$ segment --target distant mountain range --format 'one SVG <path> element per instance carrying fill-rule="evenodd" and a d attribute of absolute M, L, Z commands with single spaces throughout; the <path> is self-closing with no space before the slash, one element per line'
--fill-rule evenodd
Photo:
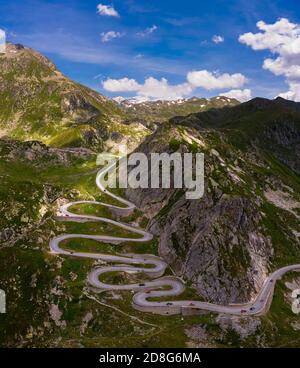
<path fill-rule="evenodd" d="M 194 112 L 205 111 L 211 108 L 220 108 L 226 106 L 233 106 L 240 103 L 236 100 L 221 96 L 209 99 L 195 97 L 173 101 L 163 101 L 143 102 L 132 99 L 127 100 L 119 97 L 112 100 L 91 89 L 72 81 L 62 74 L 50 60 L 34 50 L 20 45 L 7 44 L 6 53 L 0 55 L 0 98 L 3 102 L 0 107 L 0 136 L 7 135 L 11 137 L 23 140 L 39 140 L 46 144 L 58 147 L 78 147 L 82 146 L 97 149 L 104 148 L 104 141 L 120 141 L 121 137 L 129 136 L 135 142 L 148 134 L 147 123 L 161 123 L 176 115 L 186 115 Z M 132 126 L 128 130 L 128 124 Z"/>
<path fill-rule="evenodd" d="M 204 111 L 214 108 L 221 108 L 227 106 L 236 106 L 240 101 L 222 96 L 213 97 L 208 99 L 204 98 L 193 97 L 188 99 L 168 100 L 146 101 L 134 98 L 126 99 L 120 96 L 112 99 L 133 119 L 143 119 L 148 122 L 160 123 L 167 120 L 176 115 L 186 115 L 197 112 Z"/>

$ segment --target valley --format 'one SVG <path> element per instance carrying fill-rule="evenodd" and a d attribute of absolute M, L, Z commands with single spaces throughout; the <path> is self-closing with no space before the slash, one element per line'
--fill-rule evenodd
<path fill-rule="evenodd" d="M 0 55 L 0 130 L 0 207 L 2 214 L 0 221 L 0 284 L 7 296 L 7 313 L 0 315 L 1 326 L 0 343 L 2 347 L 250 347 L 299 346 L 299 316 L 291 311 L 291 290 L 299 287 L 300 233 L 299 214 L 300 202 L 300 104 L 279 98 L 274 100 L 257 98 L 241 104 L 236 100 L 224 98 L 194 99 L 177 102 L 150 102 L 126 107 L 64 77 L 49 60 L 33 50 L 10 44 L 7 55 Z M 97 154 L 106 151 L 114 153 L 123 142 L 129 142 L 130 150 L 148 155 L 152 152 L 180 153 L 189 152 L 205 154 L 205 193 L 203 199 L 188 201 L 184 189 L 115 189 L 110 193 L 104 190 L 100 179 L 105 173 L 97 165 Z"/>
<path fill-rule="evenodd" d="M 283 274 L 293 271 L 300 271 L 300 264 L 290 265 L 276 270 L 264 280 L 262 287 L 255 299 L 249 303 L 238 305 L 233 304 L 226 306 L 190 300 L 184 301 L 176 301 L 152 302 L 147 299 L 177 296 L 184 292 L 185 286 L 179 278 L 173 277 L 162 277 L 168 265 L 162 259 L 148 254 L 115 255 L 88 253 L 81 253 L 62 249 L 59 245 L 60 242 L 74 238 L 79 239 L 91 239 L 99 242 L 121 244 L 125 242 L 146 242 L 152 240 L 152 234 L 135 227 L 106 218 L 72 213 L 69 209 L 74 205 L 89 204 L 104 206 L 113 211 L 117 210 L 119 214 L 123 212 L 127 215 L 135 209 L 134 204 L 108 191 L 101 181 L 116 163 L 114 163 L 99 171 L 96 178 L 97 187 L 108 196 L 116 199 L 127 207 L 120 207 L 100 202 L 85 201 L 68 203 L 59 209 L 62 218 L 68 217 L 68 221 L 95 221 L 112 223 L 125 230 L 141 235 L 139 238 L 118 237 L 107 235 L 96 235 L 70 234 L 62 235 L 51 240 L 50 247 L 52 253 L 67 256 L 83 258 L 90 258 L 107 262 L 121 264 L 121 266 L 95 267 L 88 276 L 88 282 L 92 287 L 103 291 L 108 290 L 117 291 L 121 290 L 137 291 L 133 298 L 133 307 L 137 310 L 165 315 L 182 314 L 186 316 L 200 314 L 203 310 L 213 312 L 237 315 L 262 315 L 267 313 L 272 301 L 274 289 L 277 280 L 282 278 Z M 110 285 L 102 282 L 98 279 L 104 274 L 113 272 L 140 273 L 156 280 L 135 284 Z M 144 267 L 131 267 L 135 265 L 144 265 Z"/>

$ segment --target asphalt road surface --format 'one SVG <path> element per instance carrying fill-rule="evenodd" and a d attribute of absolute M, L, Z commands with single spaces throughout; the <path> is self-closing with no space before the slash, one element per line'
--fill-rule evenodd
<path fill-rule="evenodd" d="M 122 206 L 118 206 L 94 201 L 85 201 L 71 202 L 60 207 L 59 212 L 59 219 L 77 222 L 101 222 L 113 224 L 123 229 L 139 235 L 140 237 L 136 238 L 118 237 L 106 235 L 62 234 L 50 240 L 50 249 L 53 254 L 68 256 L 101 260 L 110 264 L 109 266 L 97 267 L 93 269 L 88 276 L 88 281 L 91 286 L 103 290 L 127 290 L 134 291 L 133 302 L 133 307 L 141 311 L 166 315 L 181 314 L 198 314 L 204 311 L 222 313 L 234 315 L 257 315 L 265 313 L 271 304 L 275 283 L 286 273 L 292 271 L 300 271 L 300 264 L 291 265 L 278 269 L 266 278 L 260 291 L 255 299 L 246 304 L 239 304 L 221 305 L 198 301 L 189 300 L 173 301 L 157 301 L 157 298 L 173 297 L 181 294 L 185 289 L 184 283 L 179 278 L 168 276 L 163 277 L 167 265 L 165 261 L 159 257 L 146 254 L 132 254 L 112 255 L 106 254 L 69 251 L 60 247 L 60 243 L 65 239 L 85 238 L 107 243 L 118 244 L 125 242 L 146 242 L 152 240 L 152 234 L 142 229 L 107 218 L 75 214 L 70 211 L 70 207 L 79 204 L 90 204 L 104 206 L 119 214 L 128 215 L 136 208 L 134 204 L 108 191 L 102 183 L 105 175 L 117 164 L 113 163 L 99 171 L 96 177 L 96 184 L 101 191 L 122 204 Z M 134 284 L 116 285 L 107 284 L 100 281 L 100 276 L 108 272 L 142 273 L 152 280 Z"/>

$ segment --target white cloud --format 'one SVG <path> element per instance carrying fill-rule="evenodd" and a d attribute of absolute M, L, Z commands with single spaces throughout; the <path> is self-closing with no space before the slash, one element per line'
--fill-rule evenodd
<path fill-rule="evenodd" d="M 230 88 L 239 88 L 247 82 L 247 78 L 240 73 L 232 74 L 219 74 L 216 72 L 213 73 L 206 70 L 199 71 L 188 72 L 186 81 L 184 83 L 171 85 L 166 78 L 157 79 L 149 76 L 142 84 L 138 83 L 135 79 L 130 79 L 126 77 L 121 79 L 108 79 L 102 82 L 103 88 L 110 92 L 136 92 L 136 98 L 143 98 L 157 100 L 157 99 L 168 100 L 174 100 L 183 98 L 189 96 L 197 87 L 201 87 L 207 90 Z M 235 89 L 222 94 L 224 95 L 229 94 L 241 100 L 251 99 L 251 91 L 247 89 L 243 90 Z"/>
<path fill-rule="evenodd" d="M 111 92 L 135 92 L 139 90 L 140 86 L 134 79 L 130 79 L 126 77 L 127 78 L 117 79 L 108 79 L 102 82 L 103 86 L 104 89 Z"/>
<path fill-rule="evenodd" d="M 136 34 L 142 37 L 146 36 L 153 33 L 154 32 L 159 28 L 155 25 L 154 25 L 151 27 L 147 28 L 143 31 L 141 32 L 139 32 Z"/>
<path fill-rule="evenodd" d="M 113 6 L 111 5 L 97 4 L 98 14 L 105 16 L 119 17 L 119 13 L 115 10 Z"/>
<path fill-rule="evenodd" d="M 138 91 L 139 95 L 146 97 L 150 97 L 159 99 L 172 100 L 178 99 L 188 95 L 192 92 L 193 88 L 187 83 L 180 84 L 176 85 L 170 85 L 167 80 L 168 79 L 163 78 L 160 80 L 151 77 L 146 79 L 144 84 L 142 85 L 140 90 Z"/>
<path fill-rule="evenodd" d="M 6 32 L 4 30 L 0 29 L 0 40 L 3 41 L 1 40 L 5 39 L 6 35 Z"/>
<path fill-rule="evenodd" d="M 274 56 L 274 58 L 266 58 L 263 64 L 263 68 L 270 71 L 277 76 L 285 76 L 290 90 L 279 95 L 280 96 L 298 101 L 300 101 L 300 24 L 291 23 L 287 18 L 281 18 L 273 24 L 267 24 L 261 20 L 256 24 L 260 32 L 256 33 L 249 32 L 239 36 L 239 41 L 249 46 L 254 50 L 269 50 Z"/>
<path fill-rule="evenodd" d="M 136 80 L 132 79 L 125 78 L 117 80 L 115 79 L 108 79 L 103 82 L 103 88 L 108 91 L 113 92 L 136 92 L 139 98 L 143 97 L 147 99 L 154 99 L 173 100 L 182 98 L 188 95 L 193 91 L 193 87 L 189 83 L 185 83 L 176 85 L 170 85 L 167 80 L 168 79 L 163 78 L 159 80 L 152 77 L 148 77 L 143 84 L 136 83 Z"/>
<path fill-rule="evenodd" d="M 298 30 L 297 31 L 298 25 L 296 24 L 290 23 L 288 19 L 283 18 L 272 24 L 269 25 L 262 21 L 257 22 L 256 27 L 263 32 L 255 33 L 255 34 L 251 32 L 240 35 L 239 40 L 240 42 L 252 47 L 255 50 L 261 50 L 268 49 L 275 53 L 280 52 L 284 48 L 297 36 Z"/>
<path fill-rule="evenodd" d="M 212 37 L 212 41 L 217 44 L 225 42 L 224 41 L 224 37 L 220 35 L 215 35 Z"/>
<path fill-rule="evenodd" d="M 236 99 L 241 102 L 245 102 L 251 99 L 252 98 L 252 94 L 250 89 L 242 89 L 244 90 L 238 89 L 234 89 L 227 92 L 220 93 L 220 96 L 224 96 L 229 98 L 233 98 Z"/>
<path fill-rule="evenodd" d="M 289 82 L 289 86 L 290 90 L 286 92 L 280 93 L 279 96 L 286 99 L 296 101 L 300 101 L 300 84 L 298 83 Z"/>
<path fill-rule="evenodd" d="M 6 32 L 4 30 L 0 29 L 0 53 L 5 53 L 6 45 Z"/>
<path fill-rule="evenodd" d="M 199 71 L 193 71 L 188 73 L 187 78 L 189 83 L 196 87 L 201 87 L 207 90 L 221 89 L 226 88 L 239 88 L 243 86 L 247 82 L 247 78 L 243 75 L 239 73 L 233 74 L 224 73 L 224 74 L 213 73 L 206 70 L 201 70 Z"/>
<path fill-rule="evenodd" d="M 123 36 L 123 34 L 119 32 L 111 31 L 107 31 L 109 32 L 105 32 L 101 33 L 102 39 L 101 37 L 102 42 L 104 42 L 105 43 L 110 41 L 116 38 L 119 38 Z"/>

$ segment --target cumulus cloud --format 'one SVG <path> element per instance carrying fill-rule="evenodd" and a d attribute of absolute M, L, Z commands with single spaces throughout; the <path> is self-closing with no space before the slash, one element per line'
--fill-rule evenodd
<path fill-rule="evenodd" d="M 0 53 L 4 53 L 5 52 L 6 42 L 6 32 L 4 30 L 0 29 Z"/>
<path fill-rule="evenodd" d="M 151 34 L 157 30 L 159 28 L 155 25 L 154 25 L 150 27 L 145 29 L 146 30 L 137 33 L 138 36 L 144 37 L 150 34 Z"/>
<path fill-rule="evenodd" d="M 188 73 L 187 78 L 189 83 L 196 87 L 201 87 L 205 89 L 210 90 L 228 88 L 239 88 L 243 86 L 247 82 L 247 78 L 243 74 L 237 73 L 231 75 L 227 73 L 221 74 L 214 72 L 210 72 L 206 70 L 202 70 L 198 71 L 193 71 Z"/>
<path fill-rule="evenodd" d="M 100 3 L 100 4 L 97 5 L 98 14 L 105 16 L 119 17 L 119 13 L 114 8 L 112 5 L 105 5 Z"/>
<path fill-rule="evenodd" d="M 111 92 L 135 92 L 139 90 L 140 86 L 134 79 L 130 79 L 126 77 L 127 78 L 117 79 L 108 79 L 102 82 L 103 86 L 104 89 Z"/>
<path fill-rule="evenodd" d="M 193 91 L 193 87 L 188 83 L 179 84 L 175 85 L 170 85 L 166 78 L 159 79 L 161 80 L 151 77 L 150 77 L 145 80 L 143 84 L 139 84 L 136 80 L 127 78 L 117 79 L 108 79 L 102 82 L 104 89 L 110 92 L 136 92 L 139 98 L 143 97 L 147 99 L 154 99 L 173 100 L 182 98 L 188 95 Z"/>
<path fill-rule="evenodd" d="M 185 82 L 180 84 L 170 84 L 166 78 L 157 79 L 152 77 L 146 78 L 143 84 L 139 83 L 134 79 L 130 79 L 126 77 L 121 79 L 112 79 L 110 78 L 102 82 L 103 88 L 110 92 L 134 92 L 137 94 L 136 98 L 144 98 L 156 100 L 158 99 L 169 100 L 174 100 L 183 98 L 189 96 L 193 91 L 199 87 L 209 90 L 228 88 L 239 88 L 247 82 L 247 78 L 240 73 L 232 74 L 232 75 L 225 73 L 226 74 L 213 73 L 206 70 L 202 70 L 198 71 L 192 71 L 187 74 L 187 78 Z M 251 98 L 251 91 L 246 89 L 245 90 L 233 89 L 221 95 L 230 95 L 233 97 L 243 101 Z"/>
<path fill-rule="evenodd" d="M 249 46 L 254 50 L 268 50 L 275 56 L 272 58 L 266 58 L 263 63 L 263 68 L 270 71 L 277 76 L 285 76 L 290 90 L 279 95 L 296 101 L 300 101 L 300 25 L 291 22 L 285 18 L 281 18 L 273 24 L 267 24 L 260 20 L 256 25 L 260 32 L 256 33 L 251 32 L 240 35 L 239 40 L 240 42 Z"/>
<path fill-rule="evenodd" d="M 176 85 L 170 85 L 167 80 L 168 79 L 163 78 L 159 80 L 152 77 L 146 79 L 144 84 L 143 84 L 138 92 L 141 96 L 150 97 L 160 99 L 164 99 L 169 100 L 178 99 L 188 95 L 192 92 L 193 88 L 187 83 L 180 84 Z"/>
<path fill-rule="evenodd" d="M 223 43 L 224 41 L 224 37 L 220 35 L 215 35 L 212 37 L 212 41 L 216 44 Z"/>
<path fill-rule="evenodd" d="M 280 97 L 290 100 L 297 101 L 299 102 L 300 100 L 300 84 L 298 83 L 289 82 L 289 91 L 284 92 L 279 94 Z"/>
<path fill-rule="evenodd" d="M 245 102 L 251 99 L 252 98 L 252 94 L 250 89 L 242 89 L 244 90 L 238 89 L 232 89 L 234 90 L 229 90 L 231 91 L 221 93 L 220 96 L 224 96 L 229 98 L 233 98 L 236 99 L 241 102 Z"/>
<path fill-rule="evenodd" d="M 116 38 L 119 38 L 123 36 L 123 34 L 119 32 L 111 31 L 107 31 L 109 32 L 105 32 L 101 33 L 101 38 L 102 42 L 104 42 L 105 43 L 110 41 Z"/>

